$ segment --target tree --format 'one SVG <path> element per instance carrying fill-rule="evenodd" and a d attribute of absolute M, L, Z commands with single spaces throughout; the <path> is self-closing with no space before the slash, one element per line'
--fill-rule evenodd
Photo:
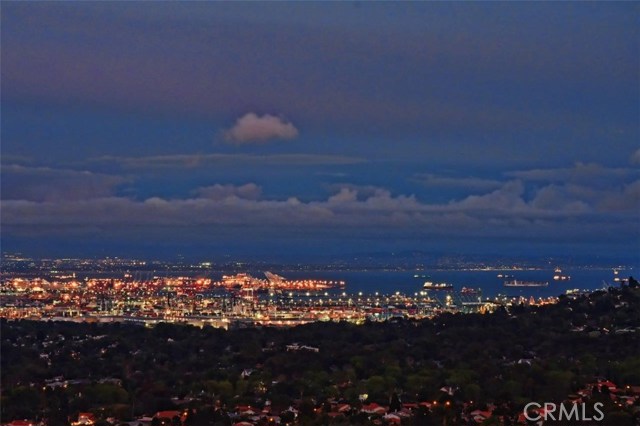
<path fill-rule="evenodd" d="M 612 412 L 607 413 L 604 419 L 604 425 L 609 426 L 634 426 L 635 422 L 632 416 L 625 412 L 618 411 Z"/>
<path fill-rule="evenodd" d="M 288 411 L 285 411 L 280 414 L 280 418 L 283 424 L 290 424 L 294 422 L 295 420 L 295 415 L 293 412 L 286 410 Z"/>
<path fill-rule="evenodd" d="M 393 392 L 392 396 L 391 394 L 389 409 L 390 411 L 394 412 L 398 411 L 402 409 L 402 403 L 397 392 Z"/>
<path fill-rule="evenodd" d="M 370 396 L 370 398 L 374 400 L 378 400 L 385 397 L 386 392 L 388 388 L 384 377 L 380 376 L 371 376 L 366 382 L 366 386 L 367 392 Z"/>

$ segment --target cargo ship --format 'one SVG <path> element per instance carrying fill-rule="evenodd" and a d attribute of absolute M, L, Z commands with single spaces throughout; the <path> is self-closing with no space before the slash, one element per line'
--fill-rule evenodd
<path fill-rule="evenodd" d="M 549 283 L 548 282 L 538 281 L 527 281 L 519 280 L 513 279 L 515 280 L 511 280 L 505 281 L 503 283 L 505 287 L 547 287 Z"/>
<path fill-rule="evenodd" d="M 453 289 L 453 285 L 448 283 L 443 282 L 441 283 L 435 283 L 430 281 L 426 281 L 423 285 L 423 289 L 428 290 L 449 290 Z"/>

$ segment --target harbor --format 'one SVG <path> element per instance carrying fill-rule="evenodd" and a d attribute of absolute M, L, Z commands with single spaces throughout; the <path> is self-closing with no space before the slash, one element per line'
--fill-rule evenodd
<path fill-rule="evenodd" d="M 501 280 L 494 271 L 435 271 L 430 275 L 383 272 L 356 273 L 352 272 L 316 273 L 302 277 L 302 272 L 292 273 L 293 277 L 266 271 L 261 274 L 245 272 L 223 275 L 219 278 L 196 276 L 152 276 L 141 273 L 128 273 L 97 277 L 79 276 L 75 274 L 25 277 L 3 277 L 0 287 L 0 317 L 15 319 L 57 320 L 87 322 L 125 322 L 151 326 L 161 322 L 187 323 L 201 327 L 207 325 L 226 329 L 260 326 L 288 327 L 315 322 L 344 321 L 360 324 L 369 321 L 431 318 L 442 313 L 487 313 L 502 307 L 556 303 L 560 294 L 571 295 L 583 294 L 599 288 L 563 287 L 554 283 L 552 295 L 539 292 L 549 290 L 550 282 L 528 279 Z M 504 289 L 485 292 L 486 286 L 469 284 L 472 276 L 485 278 L 490 274 L 495 289 L 502 281 Z M 402 277 L 404 286 L 385 284 L 380 277 Z M 379 283 L 364 292 L 356 277 Z M 458 285 L 455 274 L 465 273 L 467 285 Z M 519 275 L 542 276 L 539 271 L 520 271 Z M 446 274 L 457 282 L 441 280 L 439 276 Z M 507 293 L 513 286 L 515 293 Z"/>

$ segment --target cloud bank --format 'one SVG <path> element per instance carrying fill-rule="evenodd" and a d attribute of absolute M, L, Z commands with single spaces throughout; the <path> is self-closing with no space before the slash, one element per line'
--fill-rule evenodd
<path fill-rule="evenodd" d="M 26 200 L 40 202 L 60 202 L 107 197 L 113 195 L 117 187 L 129 182 L 129 179 L 121 176 L 102 174 L 84 170 L 59 169 L 47 167 L 32 167 L 15 164 L 2 165 L 2 200 Z"/>
<path fill-rule="evenodd" d="M 486 179 L 475 177 L 457 177 L 441 176 L 430 173 L 419 173 L 414 176 L 413 180 L 427 187 L 450 188 L 464 188 L 470 190 L 486 190 L 498 188 L 502 185 L 502 182 L 494 179 Z"/>
<path fill-rule="evenodd" d="M 236 197 L 240 199 L 257 200 L 261 195 L 262 190 L 259 186 L 253 183 L 249 183 L 240 186 L 216 184 L 212 186 L 204 187 L 198 189 L 194 192 L 201 198 L 211 200 L 223 200 L 232 197 Z"/>
<path fill-rule="evenodd" d="M 395 195 L 383 188 L 360 188 L 353 186 L 343 186 L 325 199 L 304 202 L 294 196 L 284 199 L 265 198 L 260 187 L 253 183 L 238 186 L 218 184 L 197 189 L 192 198 L 170 198 L 152 197 L 142 200 L 114 196 L 66 201 L 6 200 L 2 202 L 2 221 L 4 230 L 38 229 L 45 233 L 62 228 L 98 227 L 102 230 L 123 227 L 152 227 L 177 230 L 182 228 L 207 229 L 234 226 L 249 229 L 267 228 L 271 229 L 337 232 L 363 232 L 368 229 L 389 232 L 413 232 L 446 235 L 494 237 L 518 237 L 529 236 L 534 239 L 562 237 L 582 237 L 587 226 L 591 229 L 588 237 L 613 238 L 628 238 L 633 231 L 640 205 L 640 181 L 634 181 L 614 192 L 573 185 L 548 185 L 527 196 L 523 181 L 514 180 L 493 191 L 446 203 L 427 203 L 411 195 Z"/>
<path fill-rule="evenodd" d="M 366 162 L 364 158 L 340 155 L 311 154 L 299 153 L 290 153 L 263 155 L 258 155 L 234 153 L 211 153 L 209 154 L 182 154 L 147 156 L 143 157 L 107 156 L 92 158 L 87 162 L 91 164 L 119 165 L 127 169 L 139 170 L 144 169 L 191 169 L 208 167 L 213 165 L 217 166 L 256 165 L 301 166 L 324 165 L 352 165 Z"/>
<path fill-rule="evenodd" d="M 399 238 L 414 241 L 435 241 L 452 238 L 480 238 L 493 242 L 504 239 L 533 243 L 596 241 L 600 243 L 624 243 L 633 249 L 639 240 L 638 215 L 640 211 L 640 172 L 578 164 L 569 168 L 523 170 L 509 176 L 496 187 L 494 182 L 481 181 L 470 195 L 462 195 L 448 202 L 430 200 L 429 196 L 409 194 L 377 186 L 346 183 L 327 186 L 328 192 L 310 198 L 307 192 L 267 192 L 255 181 L 242 184 L 214 183 L 191 187 L 173 195 L 116 191 L 116 186 L 125 181 L 123 177 L 79 171 L 11 166 L 3 168 L 3 186 L 8 178 L 12 193 L 4 191 L 0 207 L 3 236 L 20 239 L 75 235 L 89 238 L 106 238 L 124 230 L 122 242 L 140 241 L 149 236 L 164 243 L 185 236 L 200 241 L 208 236 L 222 234 L 251 236 L 271 233 L 277 238 L 329 237 L 342 241 L 368 239 L 383 241 Z M 436 181 L 430 183 L 448 185 L 473 184 L 475 177 Z M 227 244 L 235 239 L 220 240 L 220 244 Z M 43 185 L 47 192 L 35 191 Z M 25 188 L 21 195 L 18 188 Z"/>

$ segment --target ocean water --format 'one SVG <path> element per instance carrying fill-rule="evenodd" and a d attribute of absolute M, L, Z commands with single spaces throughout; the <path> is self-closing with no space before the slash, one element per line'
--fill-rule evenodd
<path fill-rule="evenodd" d="M 545 270 L 499 271 L 436 270 L 430 271 L 346 271 L 288 272 L 271 271 L 290 279 L 307 279 L 342 280 L 346 282 L 345 292 L 352 294 L 361 292 L 365 294 L 392 294 L 396 292 L 411 294 L 421 291 L 423 283 L 428 280 L 439 283 L 444 282 L 453 284 L 456 292 L 464 287 L 481 289 L 483 298 L 504 295 L 511 297 L 540 297 L 557 296 L 571 289 L 590 290 L 600 289 L 607 285 L 620 285 L 613 280 L 615 276 L 612 269 L 563 269 L 562 274 L 570 276 L 571 280 L 561 281 L 553 281 L 554 269 Z M 546 281 L 550 284 L 546 287 L 504 287 L 503 282 L 507 279 L 514 279 L 532 281 Z M 631 275 L 640 278 L 640 270 L 620 270 L 618 277 L 627 278 Z M 498 278 L 498 274 L 508 275 L 514 278 Z M 251 274 L 257 277 L 261 274 L 257 272 Z M 342 292 L 334 290 L 330 293 Z"/>

